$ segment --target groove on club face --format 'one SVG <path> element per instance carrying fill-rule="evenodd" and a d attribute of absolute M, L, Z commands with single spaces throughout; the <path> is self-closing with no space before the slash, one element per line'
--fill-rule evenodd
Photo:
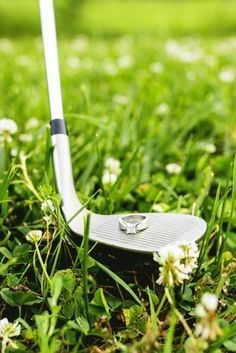
<path fill-rule="evenodd" d="M 152 253 L 159 250 L 162 247 L 168 244 L 172 244 L 178 241 L 186 241 L 189 243 L 197 240 L 205 233 L 206 227 L 205 221 L 198 217 L 188 215 L 174 214 L 168 213 L 164 214 L 146 213 L 141 214 L 146 215 L 149 220 L 149 227 L 146 229 L 135 234 L 126 234 L 126 232 L 119 229 L 119 218 L 122 215 L 102 215 L 92 214 L 91 219 L 91 223 L 89 236 L 90 240 L 126 250 L 147 253 Z M 81 234 L 76 227 L 76 222 L 73 222 L 72 230 L 77 233 Z"/>

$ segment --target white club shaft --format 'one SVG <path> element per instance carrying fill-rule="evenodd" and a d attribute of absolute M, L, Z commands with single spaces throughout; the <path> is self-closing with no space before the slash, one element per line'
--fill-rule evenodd
<path fill-rule="evenodd" d="M 50 102 L 51 119 L 64 119 L 63 110 L 62 99 L 60 78 L 59 67 L 56 32 L 55 19 L 54 11 L 53 0 L 39 0 L 40 8 L 40 12 L 41 24 L 43 40 L 46 71 L 48 86 L 49 104 Z"/>
<path fill-rule="evenodd" d="M 51 119 L 64 119 L 63 110 L 60 79 L 58 55 L 57 44 L 55 20 L 54 11 L 53 0 L 39 0 L 40 8 L 40 14 L 44 51 L 48 89 L 50 107 L 51 115 Z M 77 196 L 74 186 L 69 141 L 68 136 L 64 133 L 56 133 L 52 135 L 53 156 L 55 177 L 56 177 L 57 188 L 61 196 L 62 202 L 62 209 L 67 221 L 73 217 L 75 213 L 79 211 L 82 206 Z M 81 217 L 86 211 L 85 209 L 80 215 Z"/>

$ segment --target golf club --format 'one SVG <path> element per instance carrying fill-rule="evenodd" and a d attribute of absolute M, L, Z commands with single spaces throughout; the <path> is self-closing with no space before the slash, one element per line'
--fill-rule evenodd
<path fill-rule="evenodd" d="M 39 0 L 41 23 L 49 98 L 51 117 L 51 130 L 52 138 L 54 170 L 57 188 L 62 200 L 62 210 L 66 221 L 73 232 L 83 237 L 84 229 L 84 217 L 89 211 L 91 215 L 90 224 L 89 239 L 93 241 L 131 251 L 147 253 L 152 253 L 165 245 L 174 243 L 178 241 L 186 241 L 190 243 L 199 239 L 205 233 L 206 227 L 206 222 L 202 219 L 198 217 L 190 215 L 169 213 L 155 213 L 102 215 L 93 213 L 83 207 L 77 196 L 74 184 L 73 177 L 69 141 L 63 111 L 60 79 L 54 11 L 53 0 Z"/>

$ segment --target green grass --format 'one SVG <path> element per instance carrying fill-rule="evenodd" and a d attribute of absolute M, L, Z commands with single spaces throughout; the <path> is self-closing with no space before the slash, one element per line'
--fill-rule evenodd
<path fill-rule="evenodd" d="M 235 33 L 235 24 L 234 13 L 236 9 L 235 1 L 230 1 L 224 2 L 216 0 L 212 1 L 136 1 L 117 1 L 96 0 L 90 1 L 84 6 L 82 14 L 82 26 L 88 30 L 91 28 L 91 32 L 111 33 L 111 32 L 120 34 L 129 32 L 136 33 L 165 33 L 171 35 L 182 34 L 189 34 L 206 33 L 214 35 L 217 34 Z"/>
<path fill-rule="evenodd" d="M 82 5 L 81 1 L 71 0 L 55 0 L 58 25 L 60 34 L 75 35 L 82 32 L 99 33 L 103 35 L 118 35 L 128 33 L 155 33 L 161 35 L 195 35 L 199 34 L 206 35 L 225 35 L 235 33 L 236 28 L 235 17 L 236 4 L 234 0 L 225 1 L 221 0 L 188 1 L 180 0 L 159 1 L 151 0 L 139 1 L 141 0 L 131 0 L 127 1 L 119 0 L 86 0 Z M 0 0 L 0 15 L 1 25 L 0 32 L 1 36 L 19 36 L 23 35 L 30 36 L 40 34 L 38 0 L 12 0 L 10 1 Z"/>
<path fill-rule="evenodd" d="M 92 210 L 101 213 L 164 211 L 195 214 L 203 217 L 209 223 L 206 235 L 199 244 L 200 253 L 197 267 L 190 280 L 173 289 L 157 284 L 159 266 L 150 256 L 132 254 L 95 244 L 88 244 L 87 233 L 83 242 L 70 232 L 61 215 L 59 196 L 56 192 L 51 158 L 48 102 L 41 41 L 37 37 L 0 39 L 0 117 L 7 116 L 17 122 L 18 130 L 7 143 L 0 134 L 0 289 L 1 319 L 6 317 L 12 322 L 16 319 L 21 325 L 21 335 L 12 338 L 18 346 L 17 352 L 38 352 L 42 353 L 65 352 L 141 353 L 186 352 L 226 353 L 235 351 L 236 340 L 235 285 L 236 227 L 235 198 L 236 166 L 235 160 L 236 142 L 236 80 L 235 37 L 230 35 L 230 19 L 227 23 L 222 20 L 233 16 L 233 2 L 213 7 L 210 19 L 220 10 L 224 15 L 217 17 L 219 36 L 213 34 L 214 21 L 205 25 L 202 15 L 210 5 L 209 1 L 192 3 L 171 2 L 173 14 L 162 18 L 157 37 L 155 23 L 159 15 L 150 10 L 151 2 L 143 12 L 143 3 L 138 3 L 131 21 L 127 20 L 133 2 L 124 2 L 126 21 L 119 16 L 118 2 L 108 2 L 106 12 L 97 2 L 85 4 L 83 21 L 92 29 L 82 36 L 62 37 L 59 42 L 64 108 L 70 135 L 74 176 L 77 190 L 83 202 L 88 202 Z M 202 341 L 195 338 L 196 306 L 205 292 L 216 293 L 219 299 L 218 311 L 210 316 L 222 333 L 214 339 Z M 110 156 L 120 161 L 121 172 L 113 186 L 102 183 L 106 161 Z M 178 6 L 199 14 L 193 23 L 182 10 L 184 20 L 179 19 L 174 9 Z M 43 239 L 38 243 L 26 241 L 26 236 L 30 230 L 43 230 Z M 46 212 L 52 218 L 52 223 L 45 222 L 42 202 L 45 198 L 52 201 L 54 209 Z M 170 163 L 176 163 L 182 168 L 179 174 L 168 173 L 166 166 Z M 28 126 L 31 116 L 36 117 L 39 126 Z M 154 5 L 162 9 L 171 3 L 158 3 Z M 106 14 L 117 13 L 116 22 Z M 6 14 L 10 5 L 4 2 Z"/>

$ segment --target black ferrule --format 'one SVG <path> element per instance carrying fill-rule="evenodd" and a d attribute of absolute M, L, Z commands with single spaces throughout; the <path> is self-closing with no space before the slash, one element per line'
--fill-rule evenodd
<path fill-rule="evenodd" d="M 53 135 L 60 134 L 64 134 L 68 135 L 68 133 L 66 123 L 64 120 L 65 119 L 54 119 L 50 121 L 51 129 L 51 134 Z"/>

